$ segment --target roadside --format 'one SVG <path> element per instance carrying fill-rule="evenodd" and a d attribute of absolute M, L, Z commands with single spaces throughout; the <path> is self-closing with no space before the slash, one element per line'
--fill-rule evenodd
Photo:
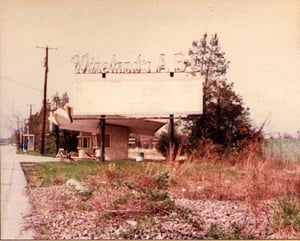
<path fill-rule="evenodd" d="M 23 230 L 23 216 L 27 214 L 30 210 L 30 206 L 28 198 L 26 195 L 26 180 L 22 169 L 20 163 L 23 162 L 37 162 L 58 161 L 54 158 L 37 156 L 21 155 L 16 154 L 16 149 L 14 146 L 6 145 L 0 147 L 1 155 L 1 239 L 33 239 L 33 232 L 30 230 Z"/>
<path fill-rule="evenodd" d="M 299 166 L 295 163 L 284 164 L 270 160 L 259 160 L 249 163 L 232 165 L 229 161 L 225 162 L 202 160 L 173 164 L 166 162 L 121 161 L 101 162 L 92 161 L 86 162 L 58 162 L 32 166 L 25 169 L 30 181 L 31 187 L 28 191 L 32 206 L 31 216 L 26 217 L 29 224 L 34 224 L 36 238 L 41 239 L 212 239 L 249 239 L 288 239 L 299 237 L 300 211 L 297 202 L 299 195 Z"/>

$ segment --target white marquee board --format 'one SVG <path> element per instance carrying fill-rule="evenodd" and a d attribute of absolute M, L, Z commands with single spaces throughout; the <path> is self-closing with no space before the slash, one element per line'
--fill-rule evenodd
<path fill-rule="evenodd" d="M 170 77 L 170 73 L 155 73 L 133 74 L 113 74 L 107 73 L 104 79 L 101 74 L 76 74 L 75 89 L 75 97 L 73 109 L 74 114 L 83 115 L 120 115 L 143 116 L 162 116 L 172 114 L 182 115 L 193 114 L 202 114 L 202 82 L 201 77 L 192 75 L 188 73 L 174 73 L 174 77 Z"/>

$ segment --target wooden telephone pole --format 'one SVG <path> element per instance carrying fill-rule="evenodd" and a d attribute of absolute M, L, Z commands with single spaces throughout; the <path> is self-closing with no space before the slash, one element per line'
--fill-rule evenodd
<path fill-rule="evenodd" d="M 48 46 L 46 47 L 38 47 L 36 48 L 41 48 L 46 50 L 45 62 L 43 67 L 45 67 L 44 87 L 43 102 L 43 116 L 42 129 L 41 144 L 41 148 L 40 152 L 42 156 L 44 153 L 45 134 L 46 119 L 47 107 L 47 84 L 48 70 L 49 72 L 48 65 L 48 50 L 51 49 L 58 49 L 56 48 L 49 48 Z"/>

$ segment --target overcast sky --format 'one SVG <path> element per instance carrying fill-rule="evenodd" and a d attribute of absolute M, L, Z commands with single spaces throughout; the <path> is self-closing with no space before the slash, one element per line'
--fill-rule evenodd
<path fill-rule="evenodd" d="M 49 50 L 48 98 L 52 97 L 57 91 L 61 94 L 66 90 L 69 94 L 70 98 L 74 97 L 74 66 L 70 59 L 76 54 L 82 55 L 86 53 L 100 61 L 111 61 L 113 54 L 121 61 L 135 61 L 140 54 L 155 65 L 161 53 L 165 53 L 170 62 L 174 53 L 181 52 L 188 58 L 188 52 L 193 40 L 199 40 L 205 32 L 210 37 L 214 32 L 218 34 L 221 47 L 230 63 L 227 79 L 235 84 L 234 90 L 243 97 L 245 105 L 249 107 L 253 124 L 258 126 L 268 117 L 266 132 L 295 132 L 300 129 L 300 0 L 250 0 L 246 1 L 236 0 L 203 0 L 193 1 L 155 0 L 89 1 L 75 1 L 1 0 L 0 34 L 1 117 L 1 137 L 7 136 L 4 121 L 15 110 L 21 112 L 25 118 L 29 116 L 29 104 L 32 104 L 34 113 L 40 109 L 42 103 L 44 74 L 43 61 L 45 50 L 36 47 L 52 47 L 58 50 Z"/>

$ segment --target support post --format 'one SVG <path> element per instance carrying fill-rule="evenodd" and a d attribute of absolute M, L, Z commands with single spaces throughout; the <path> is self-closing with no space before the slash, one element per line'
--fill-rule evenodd
<path fill-rule="evenodd" d="M 56 139 L 56 153 L 58 153 L 59 149 L 59 126 L 57 125 L 55 125 L 55 129 Z"/>
<path fill-rule="evenodd" d="M 173 161 L 174 157 L 173 159 L 175 146 L 174 143 L 175 145 L 174 129 L 174 115 L 172 114 L 170 114 L 169 119 L 169 123 L 168 130 L 170 139 L 169 144 L 169 161 Z"/>
<path fill-rule="evenodd" d="M 67 148 L 67 142 L 66 138 L 67 132 L 64 128 L 63 133 L 63 147 L 65 151 Z"/>
<path fill-rule="evenodd" d="M 100 144 L 101 150 L 101 157 L 100 157 L 103 162 L 105 161 L 105 115 L 101 115 L 100 121 L 101 137 L 101 146 Z"/>

